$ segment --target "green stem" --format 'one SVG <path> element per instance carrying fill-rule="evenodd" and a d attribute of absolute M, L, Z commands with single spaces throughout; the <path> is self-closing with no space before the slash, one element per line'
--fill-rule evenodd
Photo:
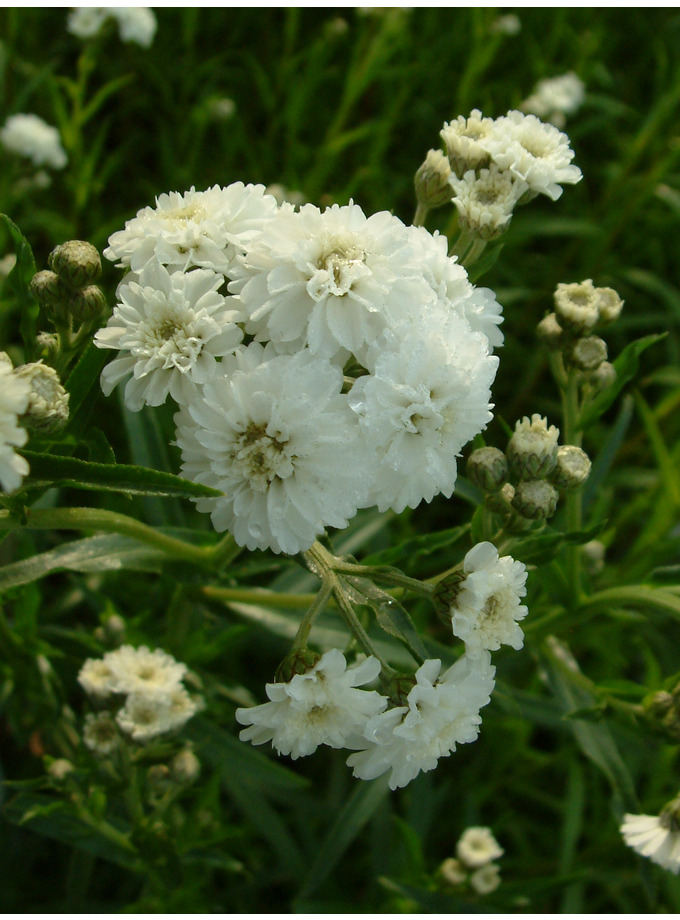
<path fill-rule="evenodd" d="M 578 430 L 579 406 L 579 372 L 571 366 L 566 375 L 566 384 L 562 386 L 563 430 L 563 444 L 580 447 L 583 433 Z M 577 544 L 571 544 L 566 549 L 568 575 L 573 606 L 577 606 L 582 594 L 581 547 Z M 573 533 L 582 530 L 582 497 L 580 489 L 565 494 L 567 532 Z"/>
<path fill-rule="evenodd" d="M 332 585 L 328 582 L 324 581 L 319 592 L 305 614 L 301 622 L 294 640 L 293 646 L 293 650 L 302 649 L 306 647 L 308 638 L 314 621 L 324 608 L 331 596 L 332 592 Z"/>
<path fill-rule="evenodd" d="M 279 609 L 306 609 L 315 602 L 316 594 L 293 594 L 279 593 L 257 588 L 230 588 L 210 586 L 201 587 L 201 594 L 210 599 L 225 603 L 243 603 L 259 605 Z"/>
<path fill-rule="evenodd" d="M 476 237 L 462 259 L 460 259 L 462 266 L 468 269 L 477 262 L 484 250 L 487 244 L 487 241 Z"/>
<path fill-rule="evenodd" d="M 680 618 L 680 599 L 669 592 L 643 585 L 632 585 L 605 589 L 581 601 L 579 605 L 579 611 L 587 610 L 591 613 L 594 609 L 605 608 L 610 608 L 614 606 L 642 608 L 653 608 Z"/>
<path fill-rule="evenodd" d="M 423 203 L 419 201 L 417 205 L 414 217 L 412 222 L 413 226 L 423 226 L 425 222 L 429 210 Z"/>
<path fill-rule="evenodd" d="M 434 592 L 434 588 L 425 582 L 408 577 L 403 573 L 395 569 L 384 570 L 377 566 L 368 566 L 341 562 L 332 566 L 333 570 L 338 573 L 362 577 L 372 581 L 404 588 L 417 595 L 430 599 Z"/>

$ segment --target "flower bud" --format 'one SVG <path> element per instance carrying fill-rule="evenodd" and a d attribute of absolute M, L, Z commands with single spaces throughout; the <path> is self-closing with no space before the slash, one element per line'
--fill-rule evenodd
<path fill-rule="evenodd" d="M 514 497 L 515 490 L 512 484 L 506 482 L 501 489 L 496 492 L 488 493 L 485 497 L 485 506 L 489 511 L 499 514 L 508 513 L 511 509 L 511 504 Z"/>
<path fill-rule="evenodd" d="M 616 291 L 610 288 L 597 288 L 596 290 L 598 301 L 598 306 L 600 322 L 604 324 L 608 324 L 616 320 L 619 316 L 622 310 L 624 303 Z"/>
<path fill-rule="evenodd" d="M 602 542 L 598 540 L 592 540 L 585 544 L 581 548 L 581 555 L 584 567 L 587 573 L 592 576 L 599 574 L 604 569 L 605 563 L 606 548 Z"/>
<path fill-rule="evenodd" d="M 321 660 L 321 656 L 306 647 L 292 650 L 281 663 L 278 667 L 275 674 L 275 682 L 281 682 L 288 683 L 294 676 L 307 673 L 310 670 Z"/>
<path fill-rule="evenodd" d="M 588 382 L 595 392 L 599 392 L 605 389 L 614 383 L 617 378 L 617 373 L 614 365 L 607 361 L 603 361 L 597 368 L 589 374 L 587 378 Z"/>
<path fill-rule="evenodd" d="M 74 293 L 69 300 L 69 312 L 73 319 L 77 323 L 90 323 L 99 317 L 107 308 L 107 304 L 105 296 L 101 289 L 95 285 L 90 285 Z"/>
<path fill-rule="evenodd" d="M 47 774 L 53 779 L 59 782 L 63 781 L 69 774 L 75 771 L 74 765 L 68 760 L 64 758 L 58 758 L 50 761 L 49 765 L 47 767 Z"/>
<path fill-rule="evenodd" d="M 163 764 L 155 764 L 148 768 L 146 776 L 147 785 L 150 798 L 154 800 L 164 795 L 170 789 L 173 784 L 170 768 Z"/>
<path fill-rule="evenodd" d="M 524 517 L 531 520 L 540 520 L 550 518 L 555 512 L 557 506 L 558 494 L 556 490 L 550 483 L 543 480 L 521 481 L 516 488 L 512 504 L 514 509 Z"/>
<path fill-rule="evenodd" d="M 467 461 L 466 470 L 467 476 L 473 484 L 485 492 L 494 492 L 498 490 L 507 482 L 509 475 L 509 468 L 505 454 L 500 450 L 494 447 L 484 447 L 473 451 Z"/>
<path fill-rule="evenodd" d="M 171 767 L 172 777 L 179 783 L 188 785 L 194 781 L 200 773 L 200 762 L 196 756 L 191 750 L 187 748 L 176 755 L 171 762 Z"/>
<path fill-rule="evenodd" d="M 559 430 L 554 426 L 548 427 L 547 420 L 534 413 L 530 419 L 526 417 L 516 423 L 515 430 L 507 446 L 506 453 L 511 471 L 519 480 L 533 480 L 546 478 L 554 468 L 557 456 Z"/>
<path fill-rule="evenodd" d="M 573 491 L 584 484 L 590 472 L 591 462 L 587 454 L 580 448 L 571 444 L 558 447 L 556 465 L 549 479 L 558 491 Z"/>
<path fill-rule="evenodd" d="M 69 415 L 69 395 L 61 383 L 55 369 L 39 361 L 18 367 L 15 372 L 16 376 L 28 382 L 30 389 L 28 407 L 21 419 L 23 426 L 37 431 L 52 432 L 59 430 L 67 423 Z"/>
<path fill-rule="evenodd" d="M 44 270 L 35 274 L 31 280 L 29 287 L 31 293 L 41 305 L 58 305 L 69 295 L 56 273 L 49 270 Z"/>
<path fill-rule="evenodd" d="M 498 866 L 492 863 L 481 867 L 471 874 L 470 879 L 470 885 L 478 895 L 485 895 L 491 893 L 499 887 L 500 883 L 500 871 Z"/>
<path fill-rule="evenodd" d="M 59 350 L 60 345 L 58 336 L 52 333 L 40 332 L 36 338 L 36 342 L 42 356 L 47 358 L 56 355 Z"/>
<path fill-rule="evenodd" d="M 565 357 L 568 363 L 582 371 L 595 371 L 607 359 L 607 346 L 603 339 L 597 336 L 587 336 L 582 338 L 577 338 L 565 351 Z"/>
<path fill-rule="evenodd" d="M 438 582 L 435 586 L 433 596 L 433 602 L 436 612 L 444 624 L 450 627 L 451 623 L 451 609 L 454 605 L 460 592 L 461 583 L 466 579 L 466 573 L 461 569 L 450 574 Z"/>
<path fill-rule="evenodd" d="M 426 158 L 415 174 L 415 189 L 418 202 L 430 210 L 444 205 L 451 201 L 453 197 L 453 191 L 449 182 L 451 171 L 447 156 L 440 150 L 433 149 L 428 151 Z"/>
<path fill-rule="evenodd" d="M 591 280 L 588 279 L 580 283 L 565 284 L 559 283 L 554 295 L 555 309 L 558 320 L 563 327 L 576 334 L 583 334 L 590 331 L 596 324 L 600 318 L 599 307 L 599 298 Z"/>
<path fill-rule="evenodd" d="M 444 882 L 451 886 L 458 886 L 464 883 L 467 878 L 467 872 L 458 859 L 451 857 L 444 860 L 437 871 L 437 873 Z"/>
<path fill-rule="evenodd" d="M 642 702 L 644 714 L 651 729 L 676 745 L 680 740 L 680 714 L 678 710 L 677 703 L 673 695 L 665 691 L 660 691 L 648 695 Z"/>
<path fill-rule="evenodd" d="M 546 346 L 552 350 L 557 350 L 562 348 L 565 338 L 565 334 L 563 328 L 559 323 L 555 313 L 550 313 L 539 322 L 537 328 L 537 335 Z"/>
<path fill-rule="evenodd" d="M 126 624 L 124 619 L 117 614 L 113 614 L 104 621 L 104 626 L 107 637 L 111 640 L 118 642 L 122 641 L 126 631 Z"/>
<path fill-rule="evenodd" d="M 62 282 L 72 291 L 78 290 L 92 284 L 97 281 L 101 274 L 102 267 L 98 250 L 89 242 L 77 240 L 70 240 L 56 247 L 50 254 L 48 258 L 48 265 L 59 277 Z"/>

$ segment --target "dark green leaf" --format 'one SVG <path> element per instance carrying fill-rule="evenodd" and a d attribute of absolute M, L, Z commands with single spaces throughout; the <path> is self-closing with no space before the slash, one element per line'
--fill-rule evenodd
<path fill-rule="evenodd" d="M 505 244 L 497 244 L 485 252 L 480 259 L 475 262 L 470 268 L 468 273 L 471 283 L 476 284 L 479 278 L 489 271 L 497 261 Z"/>
<path fill-rule="evenodd" d="M 575 544 L 579 545 L 587 543 L 597 537 L 606 528 L 606 522 L 600 522 L 587 530 L 570 533 L 545 532 L 524 538 L 516 543 L 512 549 L 512 557 L 526 564 L 537 565 L 544 564 L 555 558 L 562 546 Z"/>
<path fill-rule="evenodd" d="M 69 394 L 69 422 L 66 430 L 70 432 L 82 431 L 86 425 L 95 400 L 101 394 L 98 384 L 100 373 L 110 357 L 106 350 L 96 347 L 92 341 L 83 352 L 65 382 L 65 387 Z"/>
<path fill-rule="evenodd" d="M 39 312 L 39 308 L 37 303 L 30 293 L 29 288 L 30 281 L 36 272 L 35 260 L 30 245 L 14 222 L 6 214 L 0 214 L 0 225 L 4 226 L 10 237 L 15 248 L 16 262 L 8 276 L 8 285 L 17 298 L 21 314 L 20 329 L 23 341 L 28 355 L 32 356 L 35 348 L 36 334 L 36 323 Z"/>
<path fill-rule="evenodd" d="M 412 563 L 421 558 L 431 554 L 442 548 L 452 545 L 464 537 L 469 531 L 469 525 L 463 525 L 458 527 L 419 536 L 409 539 L 393 547 L 372 554 L 361 560 L 363 565 L 396 565 L 402 560 L 407 560 Z"/>
<path fill-rule="evenodd" d="M 423 661 L 428 658 L 428 653 L 407 611 L 397 600 L 365 578 L 359 578 L 344 575 L 344 579 L 356 593 L 355 602 L 366 604 L 373 609 L 378 623 L 383 630 L 400 641 L 413 655 L 416 660 Z"/>

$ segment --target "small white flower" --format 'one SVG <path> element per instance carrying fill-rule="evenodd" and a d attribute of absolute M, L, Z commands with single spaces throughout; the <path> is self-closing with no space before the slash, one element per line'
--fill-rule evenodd
<path fill-rule="evenodd" d="M 469 827 L 462 834 L 456 846 L 456 855 L 468 868 L 472 869 L 481 867 L 502 856 L 504 852 L 488 827 Z"/>
<path fill-rule="evenodd" d="M 525 181 L 516 178 L 510 171 L 500 169 L 496 164 L 492 163 L 489 169 L 468 170 L 461 179 L 452 174 L 450 181 L 453 193 L 453 200 L 457 208 L 461 226 L 467 229 L 484 240 L 491 240 L 503 233 L 508 227 L 515 207 L 522 196 L 530 188 Z"/>
<path fill-rule="evenodd" d="M 575 184 L 582 179 L 581 169 L 570 163 L 574 156 L 568 137 L 554 126 L 543 122 L 534 115 L 512 110 L 505 116 L 494 120 L 492 130 L 481 142 L 495 163 L 502 169 L 510 170 L 514 176 L 527 183 L 530 191 L 546 195 L 556 201 L 563 191 L 560 184 Z"/>
<path fill-rule="evenodd" d="M 449 123 L 445 123 L 440 133 L 445 145 L 452 171 L 459 176 L 463 176 L 469 169 L 476 170 L 487 166 L 489 162 L 489 152 L 483 142 L 493 134 L 494 120 L 483 116 L 480 110 L 474 109 L 468 118 L 459 115 L 456 120 Z"/>
<path fill-rule="evenodd" d="M 77 679 L 87 694 L 97 699 L 106 699 L 116 691 L 113 672 L 107 661 L 100 659 L 87 659 L 82 666 Z"/>
<path fill-rule="evenodd" d="M 145 646 L 135 648 L 129 645 L 125 645 L 105 654 L 102 664 L 111 672 L 110 686 L 115 692 L 126 694 L 134 693 L 140 695 L 146 694 L 166 696 L 179 687 L 187 669 L 185 664 L 176 661 L 172 656 L 160 649 L 150 650 Z"/>
<path fill-rule="evenodd" d="M 236 323 L 240 317 L 233 300 L 217 292 L 223 281 L 222 275 L 203 269 L 170 273 L 157 261 L 149 262 L 136 280 L 125 281 L 118 288 L 119 301 L 106 327 L 95 333 L 95 344 L 102 348 L 119 349 L 120 355 L 105 367 L 101 376 L 102 390 L 106 396 L 125 378 L 131 375 L 125 387 L 125 403 L 131 411 L 139 411 L 144 404 L 154 406 L 162 405 L 169 395 L 179 403 L 186 402 L 197 385 L 206 383 L 217 371 L 217 358 L 232 352 L 242 341 L 242 331 Z"/>
<path fill-rule="evenodd" d="M 134 692 L 128 695 L 126 703 L 116 716 L 116 720 L 120 728 L 134 740 L 143 743 L 165 733 L 181 728 L 196 712 L 197 706 L 183 686 L 177 686 L 168 693 Z"/>
<path fill-rule="evenodd" d="M 55 169 L 61 169 L 67 164 L 68 158 L 62 146 L 58 129 L 48 124 L 35 114 L 16 114 L 8 118 L 0 131 L 0 141 L 6 149 L 14 153 L 30 158 L 35 166 L 47 165 Z"/>
<path fill-rule="evenodd" d="M 470 875 L 470 884 L 477 894 L 484 895 L 491 893 L 499 887 L 500 883 L 500 870 L 498 866 L 494 864 L 488 864 L 478 869 Z"/>
<path fill-rule="evenodd" d="M 151 8 L 133 6 L 127 7 L 122 7 L 105 8 L 105 12 L 117 21 L 121 41 L 135 43 L 144 48 L 149 48 L 153 42 L 157 28 L 157 22 L 156 17 Z"/>
<path fill-rule="evenodd" d="M 641 855 L 677 875 L 680 871 L 680 827 L 676 819 L 667 811 L 659 815 L 640 815 L 626 814 L 620 829 L 626 844 Z"/>
<path fill-rule="evenodd" d="M 67 30 L 72 34 L 79 38 L 84 39 L 92 38 L 99 33 L 107 18 L 108 12 L 106 8 L 83 7 L 79 7 L 71 10 L 67 20 Z"/>
<path fill-rule="evenodd" d="M 391 789 L 405 786 L 421 772 L 427 772 L 435 768 L 440 757 L 450 756 L 458 744 L 473 742 L 477 738 L 481 721 L 479 710 L 489 702 L 494 683 L 495 668 L 490 664 L 490 656 L 486 653 L 475 659 L 464 655 L 438 679 L 442 661 L 429 659 L 415 672 L 416 684 L 408 694 L 407 705 L 386 710 L 370 719 L 364 731 L 364 749 L 351 755 L 347 761 L 357 778 L 369 780 L 391 770 L 389 784 Z"/>
<path fill-rule="evenodd" d="M 11 360 L 5 353 L 0 353 L 0 481 L 3 491 L 10 492 L 20 487 L 24 477 L 29 474 L 29 465 L 25 458 L 18 454 L 14 448 L 24 446 L 29 437 L 27 431 L 19 425 L 19 419 L 27 410 L 30 398 L 30 384 L 14 373 Z"/>
<path fill-rule="evenodd" d="M 94 753 L 104 757 L 110 755 L 119 745 L 121 740 L 119 732 L 112 715 L 108 712 L 100 712 L 95 714 L 90 713 L 85 716 L 83 731 L 83 741 L 86 747 Z"/>
<path fill-rule="evenodd" d="M 525 565 L 509 556 L 500 558 L 495 547 L 490 542 L 481 542 L 466 554 L 463 567 L 466 577 L 458 587 L 458 593 L 451 609 L 453 634 L 465 642 L 466 652 L 470 655 L 485 655 L 487 650 L 498 650 L 503 643 L 517 650 L 523 646 L 524 635 L 517 622 L 528 614 L 527 607 L 520 604 L 520 598 L 525 595 L 527 573 Z"/>
<path fill-rule="evenodd" d="M 197 500 L 198 510 L 210 512 L 215 530 L 230 530 L 239 545 L 293 554 L 307 549 L 326 527 L 344 527 L 363 503 L 366 486 L 358 423 L 341 391 L 343 381 L 341 369 L 311 355 L 306 349 L 292 355 L 276 355 L 273 350 L 254 343 L 222 363 L 227 377 L 215 379 L 176 416 L 177 443 L 182 450 L 183 476 L 221 490 L 224 497 Z"/>
<path fill-rule="evenodd" d="M 380 671 L 380 662 L 372 656 L 348 667 L 345 658 L 339 650 L 333 649 L 324 654 L 318 663 L 304 674 L 297 674 L 288 682 L 266 684 L 266 692 L 270 702 L 252 708 L 236 710 L 236 719 L 240 724 L 250 726 L 240 731 L 240 738 L 257 745 L 271 741 L 273 746 L 279 753 L 289 755 L 294 759 L 312 754 L 321 743 L 334 748 L 354 747 L 369 719 L 385 709 L 388 700 L 377 692 L 356 689 L 375 679 Z"/>
<path fill-rule="evenodd" d="M 553 78 L 548 78 L 538 81 L 533 92 L 521 105 L 522 111 L 534 114 L 540 118 L 549 121 L 559 128 L 564 127 L 566 116 L 575 113 L 583 103 L 585 96 L 585 85 L 575 73 L 570 72 Z"/>
<path fill-rule="evenodd" d="M 229 272 L 236 254 L 242 252 L 264 224 L 274 216 L 277 210 L 277 203 L 271 195 L 266 195 L 263 185 L 246 185 L 236 182 L 225 188 L 216 185 L 205 191 L 196 191 L 193 187 L 183 194 L 175 192 L 160 195 L 156 200 L 156 207 L 142 208 L 134 218 L 126 222 L 125 229 L 113 233 L 103 254 L 109 259 L 138 273 L 154 257 L 170 268 L 185 270 L 192 266 L 204 267 L 222 273 Z"/>

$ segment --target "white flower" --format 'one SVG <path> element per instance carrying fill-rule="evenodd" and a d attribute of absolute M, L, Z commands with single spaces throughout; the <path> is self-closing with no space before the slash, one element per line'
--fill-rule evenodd
<path fill-rule="evenodd" d="M 470 655 L 485 655 L 487 650 L 497 650 L 504 644 L 516 649 L 522 648 L 524 635 L 517 622 L 528 614 L 527 607 L 520 604 L 520 598 L 525 595 L 527 573 L 525 565 L 509 556 L 500 558 L 495 547 L 490 542 L 481 542 L 465 555 L 463 567 L 466 576 L 460 584 L 451 611 L 453 633 L 465 642 L 466 652 Z"/>
<path fill-rule="evenodd" d="M 108 756 L 119 746 L 121 738 L 112 715 L 108 712 L 90 713 L 85 716 L 83 731 L 83 741 L 86 747 L 94 753 L 103 756 Z"/>
<path fill-rule="evenodd" d="M 71 10 L 67 20 L 67 30 L 72 34 L 82 39 L 87 39 L 96 36 L 100 31 L 108 15 L 107 8 L 79 7 Z"/>
<path fill-rule="evenodd" d="M 676 819 L 668 812 L 663 811 L 661 815 L 640 815 L 626 814 L 620 829 L 626 844 L 641 855 L 647 857 L 655 863 L 677 875 L 680 871 L 680 828 Z"/>
<path fill-rule="evenodd" d="M 127 7 L 122 7 L 105 8 L 105 12 L 117 21 L 121 41 L 135 43 L 144 48 L 149 48 L 153 42 L 157 28 L 157 22 L 156 17 L 151 8 L 133 6 Z"/>
<path fill-rule="evenodd" d="M 295 675 L 290 681 L 267 684 L 266 692 L 270 702 L 252 708 L 236 710 L 236 719 L 240 724 L 249 726 L 240 732 L 240 739 L 257 745 L 271 741 L 274 748 L 281 754 L 289 754 L 293 759 L 313 753 L 319 745 L 324 744 L 334 748 L 354 747 L 369 719 L 386 708 L 387 700 L 376 691 L 365 691 L 357 688 L 375 679 L 380 671 L 380 662 L 372 656 L 348 667 L 345 658 L 339 650 L 332 649 L 325 653 L 316 665 L 305 673 Z"/>
<path fill-rule="evenodd" d="M 310 203 L 296 212 L 290 206 L 283 207 L 275 220 L 268 223 L 234 273 L 236 280 L 230 284 L 230 292 L 239 293 L 249 320 L 245 330 L 261 341 L 270 340 L 281 351 L 296 350 L 307 345 L 314 354 L 343 362 L 351 352 L 361 361 L 366 348 L 388 324 L 390 316 L 406 316 L 429 291 L 424 288 L 416 255 L 413 251 L 407 229 L 398 218 L 387 212 L 379 212 L 367 218 L 359 206 L 352 203 L 342 207 L 335 205 L 322 212 Z"/>
<path fill-rule="evenodd" d="M 468 868 L 472 869 L 481 867 L 502 856 L 504 852 L 488 827 L 468 827 L 461 836 L 456 846 L 456 855 Z"/>
<path fill-rule="evenodd" d="M 185 270 L 191 266 L 198 266 L 224 273 L 230 271 L 236 252 L 241 253 L 264 224 L 273 217 L 277 210 L 276 200 L 266 193 L 263 185 L 245 185 L 241 182 L 236 182 L 225 188 L 216 185 L 205 191 L 196 191 L 193 187 L 183 194 L 175 192 L 160 195 L 156 200 L 156 207 L 142 208 L 134 218 L 126 222 L 125 229 L 113 233 L 103 254 L 109 259 L 136 272 L 141 271 L 148 261 L 155 257 L 170 268 Z"/>
<path fill-rule="evenodd" d="M 470 875 L 470 884 L 477 894 L 483 895 L 491 893 L 499 887 L 500 883 L 500 870 L 498 866 L 494 864 L 488 864 L 478 869 Z"/>
<path fill-rule="evenodd" d="M 18 488 L 29 471 L 29 465 L 25 458 L 16 453 L 15 448 L 24 446 L 28 438 L 28 432 L 18 424 L 19 417 L 27 410 L 30 397 L 30 386 L 27 381 L 19 377 L 14 373 L 11 360 L 5 353 L 0 353 L 0 481 L 3 491 L 10 492 Z"/>
<path fill-rule="evenodd" d="M 88 695 L 100 699 L 105 699 L 115 693 L 115 684 L 113 672 L 107 662 L 101 659 L 87 659 L 82 666 L 78 676 L 78 681 Z"/>
<path fill-rule="evenodd" d="M 491 421 L 490 390 L 499 359 L 488 354 L 488 341 L 480 333 L 473 333 L 466 320 L 440 306 L 438 310 L 433 305 L 426 323 L 399 328 L 397 335 L 387 335 L 378 340 L 369 355 L 373 372 L 356 380 L 349 395 L 350 406 L 356 412 L 371 457 L 368 502 L 383 511 L 390 507 L 398 513 L 406 507 L 415 508 L 422 500 L 429 501 L 437 494 L 452 495 L 457 475 L 456 458 L 462 447 Z"/>
<path fill-rule="evenodd" d="M 217 290 L 223 283 L 223 276 L 212 271 L 200 269 L 185 273 L 176 271 L 171 274 L 155 260 L 146 266 L 137 279 L 121 283 L 118 290 L 119 302 L 106 326 L 95 334 L 95 344 L 103 348 L 119 349 L 120 355 L 104 368 L 101 377 L 102 390 L 107 395 L 125 378 L 132 375 L 125 388 L 125 403 L 131 411 L 139 411 L 144 404 L 160 406 L 169 395 L 179 403 L 186 402 L 197 384 L 204 384 L 216 373 L 216 358 L 232 352 L 241 342 L 243 332 L 235 323 L 240 317 L 232 299 L 219 294 Z"/>
<path fill-rule="evenodd" d="M 439 660 L 427 660 L 416 672 L 416 683 L 409 693 L 406 706 L 389 709 L 371 718 L 364 731 L 364 749 L 349 756 L 347 762 L 358 778 L 369 780 L 391 770 L 389 784 L 391 789 L 405 786 L 421 772 L 427 772 L 435 768 L 439 759 L 455 751 L 457 744 L 473 742 L 477 738 L 481 721 L 479 710 L 489 702 L 494 683 L 495 670 L 488 654 L 475 659 L 464 655 L 437 680 L 442 665 Z"/>
<path fill-rule="evenodd" d="M 560 76 L 540 80 L 536 85 L 533 92 L 521 105 L 522 111 L 534 114 L 555 124 L 557 128 L 562 128 L 566 120 L 565 116 L 575 113 L 582 104 L 585 97 L 585 85 L 575 73 L 569 72 Z"/>
<path fill-rule="evenodd" d="M 150 650 L 145 646 L 135 648 L 129 645 L 124 645 L 117 649 L 109 652 L 104 656 L 103 663 L 111 673 L 110 686 L 116 693 L 143 695 L 161 695 L 165 697 L 180 686 L 187 669 L 185 664 L 176 661 L 172 656 L 160 649 Z"/>
<path fill-rule="evenodd" d="M 115 717 L 119 727 L 135 741 L 144 742 L 165 733 L 181 728 L 196 712 L 197 706 L 183 686 L 178 685 L 168 693 L 133 692 L 129 694 L 125 704 Z"/>
<path fill-rule="evenodd" d="M 461 226 L 469 230 L 484 240 L 491 240 L 505 231 L 509 225 L 515 206 L 529 187 L 525 181 L 516 178 L 510 171 L 500 169 L 496 164 L 492 163 L 489 169 L 468 170 L 461 179 L 452 174 L 449 181 L 453 191 L 453 200 L 457 207 Z"/>
<path fill-rule="evenodd" d="M 307 349 L 292 355 L 278 355 L 254 342 L 222 364 L 229 377 L 214 380 L 176 416 L 177 443 L 182 450 L 183 474 L 188 478 L 222 490 L 224 497 L 197 500 L 198 510 L 211 512 L 214 527 L 219 531 L 230 530 L 239 545 L 293 554 L 307 549 L 327 526 L 344 527 L 362 504 L 366 487 L 362 445 L 358 441 L 358 423 L 341 391 L 343 381 L 341 369 L 311 355 Z"/>
<path fill-rule="evenodd" d="M 512 110 L 506 115 L 493 121 L 492 130 L 481 140 L 484 148 L 499 167 L 511 171 L 513 175 L 527 183 L 530 191 L 544 194 L 556 201 L 563 192 L 560 183 L 575 184 L 582 179 L 581 169 L 570 163 L 574 156 L 568 136 L 557 129 L 554 125 L 545 123 L 534 115 Z"/>
<path fill-rule="evenodd" d="M 493 134 L 494 120 L 483 116 L 480 110 L 474 109 L 468 118 L 459 115 L 456 120 L 449 123 L 445 123 L 440 133 L 445 145 L 451 168 L 456 175 L 462 176 L 470 169 L 476 170 L 487 166 L 489 162 L 489 153 L 483 142 Z"/>
<path fill-rule="evenodd" d="M 0 141 L 6 149 L 14 153 L 30 158 L 35 166 L 47 165 L 55 169 L 61 169 L 66 165 L 68 158 L 62 146 L 58 130 L 54 127 L 49 125 L 35 114 L 16 114 L 8 118 L 0 131 Z"/>

